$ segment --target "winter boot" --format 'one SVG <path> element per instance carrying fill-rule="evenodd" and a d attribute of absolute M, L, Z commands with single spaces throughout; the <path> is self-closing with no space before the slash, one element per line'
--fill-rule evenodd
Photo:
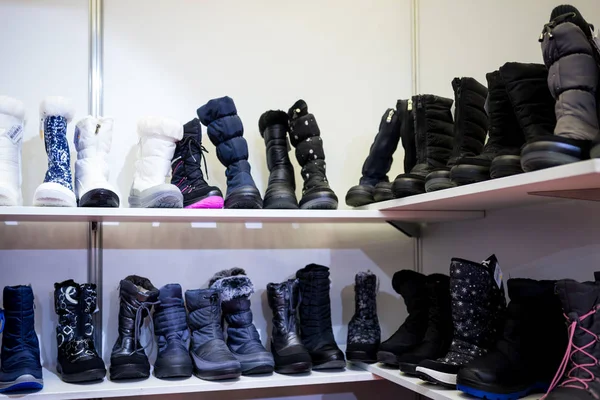
<path fill-rule="evenodd" d="M 211 186 L 205 181 L 202 170 L 202 160 L 206 169 L 206 160 L 204 157 L 203 152 L 209 153 L 202 144 L 202 138 L 201 125 L 199 120 L 196 118 L 183 125 L 183 139 L 177 143 L 171 164 L 172 170 L 172 176 L 171 183 L 177 186 L 181 191 L 183 195 L 183 207 L 193 209 L 219 209 L 223 208 L 223 197 L 219 187 Z"/>
<path fill-rule="evenodd" d="M 183 299 L 181 286 L 178 284 L 168 284 L 160 288 L 159 293 L 159 304 L 155 307 L 155 311 L 153 315 L 155 334 L 157 338 L 158 348 L 158 352 L 154 368 L 154 374 L 158 379 L 184 377 L 191 377 L 193 366 L 189 351 L 189 346 L 190 336 L 187 324 L 187 315 Z"/>
<path fill-rule="evenodd" d="M 566 352 L 550 386 L 548 392 L 542 399 L 549 400 L 595 400 L 600 392 L 600 342 L 599 338 L 600 328 L 600 285 L 598 281 L 581 283 L 571 280 L 562 280 L 557 282 L 555 290 L 561 300 L 563 312 L 568 324 L 568 340 Z"/>
<path fill-rule="evenodd" d="M 398 357 L 403 354 L 412 350 L 422 342 L 427 329 L 429 306 L 429 297 L 427 293 L 426 286 L 427 279 L 423 274 L 410 270 L 403 270 L 395 273 L 392 279 L 392 285 L 395 291 L 403 297 L 408 314 L 408 316 L 396 332 L 379 346 L 379 350 L 377 354 L 377 360 L 382 363 L 389 365 L 395 366 L 399 365 Z"/>
<path fill-rule="evenodd" d="M 391 108 L 386 110 L 380 121 L 379 130 L 370 148 L 369 153 L 362 167 L 362 177 L 360 178 L 359 185 L 351 187 L 346 195 L 346 204 L 353 207 L 363 206 L 378 201 L 393 199 L 393 195 L 391 191 L 391 184 L 387 175 L 391 167 L 393 159 L 392 157 L 398 146 L 400 139 L 400 121 L 397 110 Z M 378 192 L 378 200 L 375 200 L 375 193 Z"/>
<path fill-rule="evenodd" d="M 452 339 L 453 329 L 451 314 L 451 304 L 449 287 L 450 281 L 448 276 L 441 274 L 432 274 L 426 277 L 426 289 L 429 296 L 429 307 L 427 328 L 423 337 L 423 341 L 411 350 L 398 356 L 397 360 L 401 371 L 406 374 L 415 375 L 418 364 L 425 360 L 438 358 L 444 356 L 448 351 Z"/>
<path fill-rule="evenodd" d="M 325 173 L 326 167 L 324 149 L 319 127 L 313 114 L 308 113 L 308 108 L 306 102 L 299 99 L 288 111 L 291 143 L 296 149 L 295 153 L 298 162 L 301 167 L 301 174 L 304 180 L 303 193 L 300 203 L 300 209 L 337 209 L 338 203 L 338 198 L 330 187 Z"/>
<path fill-rule="evenodd" d="M 153 306 L 158 304 L 159 291 L 147 278 L 131 275 L 120 281 L 120 302 L 118 331 L 119 335 L 112 349 L 110 360 L 110 380 L 143 379 L 150 377 L 150 365 L 144 349 L 140 343 L 139 333 L 145 318 L 149 317 Z"/>
<path fill-rule="evenodd" d="M 299 307 L 301 340 L 311 357 L 313 370 L 345 368 L 346 364 L 343 352 L 338 347 L 333 336 L 331 316 L 329 268 L 315 264 L 310 264 L 297 272 L 296 276 L 299 282 L 300 296 L 301 301 Z"/>
<path fill-rule="evenodd" d="M 419 95 L 412 98 L 414 129 L 416 141 L 416 165 L 408 172 L 397 176 L 392 186 L 394 197 L 399 198 L 425 193 L 425 183 L 427 175 L 434 170 L 445 167 L 452 153 L 454 138 L 451 108 L 453 100 L 433 95 Z M 409 124 L 411 120 L 402 120 L 402 125 Z M 402 127 L 401 131 L 408 130 L 408 127 Z"/>
<path fill-rule="evenodd" d="M 77 123 L 75 130 L 74 143 L 77 153 L 77 160 L 75 164 L 75 192 L 80 207 L 119 207 L 120 201 L 115 188 L 108 183 L 109 169 L 107 158 L 111 148 L 113 122 L 113 118 L 96 118 L 88 116 Z"/>
<path fill-rule="evenodd" d="M 550 22 L 546 24 L 540 38 L 544 62 L 549 71 L 547 78 L 547 85 L 556 102 L 555 107 L 556 124 L 553 136 L 551 131 L 530 140 L 522 152 L 522 164 L 525 171 L 537 170 L 579 161 L 588 157 L 591 143 L 600 133 L 597 111 L 596 94 L 598 88 L 599 68 L 594 59 L 592 29 L 575 7 L 565 5 L 557 7 L 552 11 Z"/>
<path fill-rule="evenodd" d="M 34 296 L 30 286 L 6 286 L 3 293 L 4 319 L 4 326 L 2 323 L 1 312 L 0 308 L 0 328 L 4 327 L 2 338 L 2 346 L 0 356 L 0 393 L 12 391 L 39 390 L 43 387 L 42 369 L 40 361 L 40 352 L 38 339 L 35 331 L 34 310 Z"/>
<path fill-rule="evenodd" d="M 71 122 L 74 115 L 74 110 L 69 99 L 61 97 L 48 97 L 40 104 L 40 109 L 43 138 L 48 159 L 48 169 L 45 176 L 44 183 L 38 186 L 34 194 L 33 205 L 39 206 L 77 207 L 76 195 L 73 191 L 71 169 L 70 152 L 67 139 L 67 124 Z"/>
<path fill-rule="evenodd" d="M 560 363 L 567 345 L 567 334 L 559 298 L 554 293 L 555 281 L 536 281 L 528 279 L 509 279 L 507 283 L 510 300 L 507 311 L 503 334 L 493 350 L 486 355 L 472 361 L 457 374 L 457 389 L 477 397 L 489 399 L 515 399 L 526 396 L 530 391 L 546 391 Z"/>
<path fill-rule="evenodd" d="M 224 270 L 214 275 L 210 282 L 210 287 L 220 291 L 223 316 L 227 324 L 227 346 L 236 359 L 240 362 L 243 375 L 262 374 L 269 374 L 273 372 L 274 362 L 272 354 L 265 349 L 260 340 L 260 336 L 253 322 L 252 313 L 250 309 L 250 297 L 254 292 L 254 286 L 241 267 L 228 270 Z"/>
<path fill-rule="evenodd" d="M 139 138 L 138 158 L 135 165 L 136 169 L 129 197 L 129 205 L 133 208 L 183 208 L 183 196 L 178 187 L 172 184 L 164 183 L 170 172 L 170 163 L 173 158 L 177 142 L 183 138 L 183 127 L 178 121 L 169 118 L 147 117 L 138 121 L 138 132 Z"/>
<path fill-rule="evenodd" d="M 297 309 L 299 302 L 299 288 L 297 280 L 289 280 L 280 284 L 270 283 L 267 286 L 267 294 L 268 302 L 273 314 L 272 321 L 273 325 L 271 339 L 271 351 L 273 355 L 275 363 L 275 371 L 282 374 L 288 374 L 309 372 L 312 368 L 312 364 L 310 355 L 299 339 L 299 334 L 297 320 Z"/>
<path fill-rule="evenodd" d="M 248 159 L 248 146 L 243 134 L 243 123 L 237 114 L 237 110 L 233 101 L 229 96 L 211 100 L 196 111 L 202 123 L 208 127 L 208 136 L 217 149 L 217 157 L 226 168 L 227 184 L 227 192 L 224 204 L 226 208 L 258 209 L 262 208 L 263 203 L 259 192 L 251 175 L 251 169 Z"/>
<path fill-rule="evenodd" d="M 416 369 L 417 375 L 424 380 L 451 388 L 455 388 L 457 375 L 460 369 L 473 360 L 486 354 L 492 349 L 498 339 L 502 326 L 506 304 L 502 282 L 494 279 L 497 264 L 496 256 L 492 256 L 481 264 L 453 257 L 450 269 L 450 282 L 452 317 L 454 328 L 454 333 L 448 354 L 436 360 L 423 360 Z"/>
<path fill-rule="evenodd" d="M 346 354 L 347 359 L 351 361 L 360 361 L 369 363 L 373 363 L 377 361 L 377 351 L 380 343 L 381 333 L 377 312 L 377 305 L 376 301 L 377 291 L 377 277 L 369 271 L 365 272 L 359 272 L 355 277 L 355 312 L 348 326 L 348 330 Z"/>
<path fill-rule="evenodd" d="M 0 96 L 0 206 L 19 206 L 23 204 L 21 186 L 22 182 L 21 165 L 21 150 L 22 146 L 23 130 L 25 122 L 25 111 L 23 103 L 16 99 L 5 96 Z"/>
<path fill-rule="evenodd" d="M 454 144 L 451 156 L 446 167 L 433 171 L 427 176 L 425 186 L 427 192 L 450 188 L 457 185 L 451 181 L 450 172 L 460 158 L 478 155 L 482 152 L 487 134 L 488 122 L 485 104 L 488 93 L 488 89 L 473 78 L 466 77 L 464 78 L 455 78 L 452 82 L 455 98 Z"/>
<path fill-rule="evenodd" d="M 186 291 L 185 295 L 189 326 L 192 333 L 191 348 L 191 353 L 194 365 L 194 375 L 204 380 L 218 380 L 238 378 L 242 373 L 240 363 L 229 350 L 224 340 L 221 322 L 221 302 L 219 289 L 197 289 Z"/>
<path fill-rule="evenodd" d="M 92 284 L 79 285 L 72 280 L 68 280 L 61 283 L 55 283 L 54 299 L 56 312 L 58 316 L 58 325 L 56 329 L 58 353 L 57 371 L 63 381 L 70 383 L 97 381 L 104 379 L 106 370 L 103 360 L 97 353 L 94 342 L 94 328 L 92 316 L 96 309 L 97 301 L 96 285 Z"/>
<path fill-rule="evenodd" d="M 298 209 L 298 203 L 295 192 L 296 187 L 295 182 L 294 169 L 289 158 L 288 152 L 290 147 L 287 135 L 288 127 L 288 117 L 286 113 L 282 111 L 267 111 L 259 118 L 259 131 L 265 142 L 267 163 L 270 172 L 268 184 L 264 197 L 263 208 L 268 209 Z"/>

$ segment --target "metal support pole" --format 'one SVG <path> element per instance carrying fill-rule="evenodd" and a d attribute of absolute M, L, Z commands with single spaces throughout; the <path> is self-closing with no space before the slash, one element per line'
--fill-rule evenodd
<path fill-rule="evenodd" d="M 419 54 L 420 56 L 419 47 L 420 43 L 419 36 L 419 0 L 412 0 L 411 5 L 411 69 L 412 95 L 418 95 L 420 91 L 419 72 Z"/>
<path fill-rule="evenodd" d="M 89 0 L 89 80 L 89 102 L 88 106 L 90 115 L 97 117 L 103 115 L 103 0 Z"/>
<path fill-rule="evenodd" d="M 99 354 L 102 354 L 102 337 L 103 331 L 102 316 L 103 282 L 102 237 L 102 224 L 98 222 L 90 222 L 88 233 L 88 281 L 97 285 L 97 311 L 93 316 L 94 328 L 94 340 Z"/>

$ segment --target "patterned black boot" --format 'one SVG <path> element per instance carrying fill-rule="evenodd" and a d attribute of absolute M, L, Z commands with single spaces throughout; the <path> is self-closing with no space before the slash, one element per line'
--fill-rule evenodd
<path fill-rule="evenodd" d="M 377 361 L 377 352 L 380 342 L 381 332 L 378 319 L 376 298 L 377 294 L 377 277 L 369 271 L 367 272 L 359 272 L 355 278 L 355 313 L 348 326 L 348 333 L 346 353 L 347 359 L 351 361 L 360 361 L 369 363 L 373 363 Z"/>

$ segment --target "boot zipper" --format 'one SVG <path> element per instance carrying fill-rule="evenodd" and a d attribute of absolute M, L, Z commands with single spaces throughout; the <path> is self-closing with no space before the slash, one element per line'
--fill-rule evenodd
<path fill-rule="evenodd" d="M 460 78 L 457 84 L 456 96 L 455 111 L 455 119 L 454 130 L 455 128 L 454 137 L 457 138 L 464 133 L 459 131 L 462 122 L 461 119 L 461 114 L 462 104 L 461 100 L 462 90 L 462 81 Z M 457 151 L 453 151 L 452 156 L 455 157 L 459 157 L 461 152 L 461 146 L 457 146 Z M 457 140 L 456 142 L 458 145 L 460 141 L 464 142 L 464 137 L 461 137 L 462 140 Z"/>
<path fill-rule="evenodd" d="M 412 99 L 408 99 L 407 107 L 407 111 L 412 111 L 413 107 L 413 103 Z"/>
<path fill-rule="evenodd" d="M 395 110 L 391 109 L 390 110 L 386 119 L 386 123 L 391 123 L 392 118 L 394 114 Z"/>
<path fill-rule="evenodd" d="M 96 127 L 95 131 L 95 135 L 97 135 L 98 134 L 101 127 L 101 124 L 97 124 Z"/>

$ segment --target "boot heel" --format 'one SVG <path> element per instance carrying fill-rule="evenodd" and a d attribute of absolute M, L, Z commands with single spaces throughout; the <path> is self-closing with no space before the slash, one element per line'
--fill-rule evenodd
<path fill-rule="evenodd" d="M 521 166 L 525 172 L 533 171 L 573 163 L 581 160 L 585 158 L 585 150 L 576 145 L 554 141 L 539 141 L 528 144 L 524 147 L 521 156 Z"/>
<path fill-rule="evenodd" d="M 494 158 L 491 165 L 490 172 L 490 177 L 493 179 L 509 176 L 516 175 L 524 172 L 521 166 L 521 157 L 513 155 L 506 155 L 504 156 L 499 156 Z"/>
<path fill-rule="evenodd" d="M 111 381 L 119 380 L 140 379 L 146 379 L 150 376 L 150 372 L 149 365 L 131 364 L 121 364 L 123 365 L 110 366 L 109 372 Z"/>
<path fill-rule="evenodd" d="M 243 187 L 235 190 L 226 196 L 224 203 L 225 209 L 261 209 L 263 206 L 263 201 L 257 188 L 248 186 L 250 187 Z"/>

